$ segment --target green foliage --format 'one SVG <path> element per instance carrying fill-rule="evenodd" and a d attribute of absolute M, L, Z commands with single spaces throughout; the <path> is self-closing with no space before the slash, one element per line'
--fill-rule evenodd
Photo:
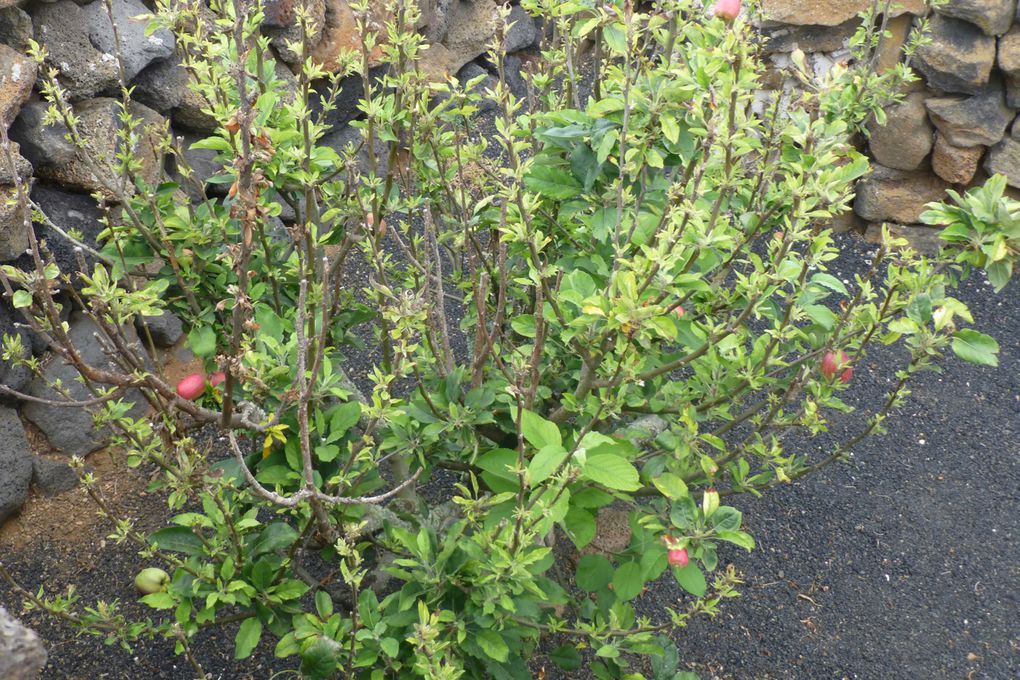
<path fill-rule="evenodd" d="M 163 141 L 179 164 L 182 182 L 145 186 L 128 152 L 118 158 L 124 187 L 108 214 L 99 266 L 75 282 L 49 265 L 28 273 L 6 268 L 17 308 L 63 343 L 52 283 L 63 276 L 131 369 L 93 380 L 141 389 L 158 410 L 154 422 L 128 419 L 112 402 L 102 410 L 132 462 L 158 466 L 173 515 L 171 525 L 145 537 L 118 519 L 117 540 L 134 539 L 174 570 L 168 589 L 142 601 L 168 617 L 133 630 L 164 634 L 200 669 L 188 643 L 204 627 L 236 620 L 235 655 L 243 659 L 269 644 L 305 678 L 521 678 L 544 635 L 567 636 L 547 658 L 568 671 L 587 665 L 598 678 L 641 678 L 639 656 L 651 657 L 652 678 L 687 679 L 666 633 L 737 595 L 733 550 L 755 548 L 740 511 L 720 500 L 735 493 L 759 493 L 842 458 L 907 396 L 906 381 L 952 348 L 963 360 L 994 366 L 996 341 L 968 327 L 970 312 L 947 293 L 967 266 L 984 267 L 1001 289 L 1016 257 L 1020 210 L 1004 197 L 1002 178 L 925 214 L 949 245 L 936 259 L 922 258 L 888 234 L 871 270 L 846 283 L 826 270 L 839 253 L 825 224 L 844 211 L 869 163 L 849 142 L 912 76 L 905 67 L 874 75 L 866 63 L 877 36 L 868 22 L 855 39 L 857 62 L 818 79 L 798 65 L 803 92 L 756 102 L 763 72 L 749 24 L 708 18 L 686 0 L 634 12 L 631 4 L 531 1 L 528 10 L 546 17 L 561 40 L 543 51 L 544 68 L 528 75 L 528 105 L 501 80 L 486 95 L 498 104 L 490 138 L 475 133 L 481 94 L 421 76 L 415 9 L 396 5 L 382 52 L 387 73 L 370 78 L 371 37 L 330 75 L 308 58 L 291 86 L 276 75 L 256 8 L 213 2 L 211 15 L 186 3 L 161 6 L 154 21 L 176 30 L 196 92 L 206 95 L 220 129 L 193 147 L 216 151 L 228 196 L 183 196 L 194 175 L 173 139 Z M 839 396 L 853 385 L 821 374 L 822 357 L 835 350 L 859 367 L 873 339 L 903 344 L 909 357 L 881 406 L 863 417 L 858 434 L 820 458 L 785 449 L 786 432 L 822 433 L 830 413 L 852 411 Z M 195 402 L 185 401 L 121 339 L 123 325 L 166 309 L 186 320 L 189 348 L 226 379 Z M 367 150 L 382 140 L 389 152 L 366 162 L 355 147 L 337 150 L 322 143 L 328 127 L 311 107 L 311 81 L 325 79 L 336 89 L 343 77 L 363 78 L 360 129 Z M 688 595 L 655 623 L 634 610 L 645 589 L 663 578 L 675 581 Z M 233 457 L 208 461 L 188 432 L 196 421 L 225 433 Z M 630 536 L 611 553 L 591 546 L 610 516 L 626 516 Z M 76 142 L 75 122 L 56 81 L 43 89 Z M 440 475 L 455 476 L 450 498 L 417 495 L 417 486 Z M 597 45 L 590 75 L 572 66 L 584 39 Z M 666 545 L 688 550 L 689 565 L 670 568 Z M 493 54 L 501 74 L 507 66 L 496 37 Z M 349 281 L 351 267 L 370 272 L 367 281 Z M 347 369 L 369 364 L 356 386 Z M 287 206 L 297 215 L 286 225 L 275 220 Z M 5 339 L 5 358 L 19 347 Z M 576 568 L 562 557 L 576 549 Z"/>

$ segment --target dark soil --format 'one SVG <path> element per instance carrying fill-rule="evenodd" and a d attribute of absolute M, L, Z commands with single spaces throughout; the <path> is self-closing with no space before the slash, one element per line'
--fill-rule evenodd
<path fill-rule="evenodd" d="M 718 619 L 697 621 L 676 636 L 682 660 L 703 678 L 1000 679 L 1020 677 L 1020 432 L 1020 286 L 1016 281 L 996 296 L 981 274 L 964 284 L 956 296 L 970 306 L 978 328 L 996 337 L 1001 347 L 999 368 L 980 368 L 952 358 L 943 363 L 944 373 L 919 375 L 907 404 L 888 420 L 888 435 L 867 439 L 856 448 L 852 460 L 756 499 L 745 497 L 735 500 L 758 544 L 751 555 L 730 547 L 720 558 L 732 561 L 744 575 L 743 597 L 725 604 Z M 854 375 L 854 402 L 876 405 L 886 391 L 893 367 L 902 364 L 902 355 L 884 348 L 873 352 Z M 833 269 L 843 280 L 862 270 L 871 247 L 845 236 L 845 253 Z M 676 602 L 681 592 L 671 583 L 647 595 L 642 607 L 648 611 Z M 825 451 L 857 430 L 849 429 L 803 443 Z"/>

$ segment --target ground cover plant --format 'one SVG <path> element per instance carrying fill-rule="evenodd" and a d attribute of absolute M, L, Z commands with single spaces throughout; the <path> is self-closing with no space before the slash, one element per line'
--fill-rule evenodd
<path fill-rule="evenodd" d="M 1020 205 L 1006 197 L 1001 176 L 926 213 L 925 220 L 943 227 L 944 250 L 925 258 L 889 235 L 868 273 L 847 284 L 825 271 L 837 253 L 826 222 L 843 211 L 868 163 L 851 142 L 912 77 L 906 63 L 880 75 L 867 68 L 883 27 L 868 21 L 853 40 L 858 59 L 817 78 L 794 54 L 801 91 L 761 95 L 759 44 L 748 22 L 682 1 L 649 5 L 531 2 L 524 7 L 548 21 L 543 68 L 528 73 L 526 94 L 509 89 L 498 34 L 492 52 L 501 79 L 488 93 L 425 76 L 416 6 L 397 2 L 383 35 L 362 27 L 362 42 L 331 75 L 309 57 L 291 85 L 268 59 L 259 6 L 236 1 L 161 3 L 152 23 L 174 29 L 187 67 L 220 129 L 197 145 L 220 154 L 223 197 L 196 185 L 176 140 L 134 118 L 124 88 L 118 154 L 104 158 L 83 135 L 54 75 L 43 76 L 51 113 L 108 185 L 103 249 L 83 245 L 80 272 L 60 272 L 38 240 L 29 272 L 4 267 L 6 293 L 57 355 L 76 366 L 95 396 L 85 404 L 133 464 L 154 466 L 170 507 L 169 525 L 147 536 L 111 512 L 85 472 L 82 484 L 114 524 L 114 539 L 136 541 L 153 565 L 135 579 L 153 616 L 131 621 L 115 602 L 87 603 L 87 594 L 27 593 L 28 602 L 124 647 L 143 637 L 166 636 L 200 676 L 206 675 L 189 642 L 207 626 L 235 625 L 238 658 L 267 643 L 303 677 L 532 677 L 526 661 L 540 649 L 567 672 L 584 666 L 597 677 L 682 678 L 664 633 L 696 616 L 712 616 L 739 592 L 740 576 L 726 562 L 727 550 L 755 548 L 739 511 L 723 502 L 734 493 L 758 494 L 844 458 L 857 442 L 884 429 L 886 415 L 909 395 L 909 379 L 950 352 L 978 364 L 995 365 L 996 341 L 968 327 L 970 312 L 950 291 L 974 267 L 984 268 L 997 288 L 1009 281 L 1020 238 Z M 792 434 L 822 432 L 831 414 L 851 411 L 841 398 L 872 342 L 901 343 L 907 351 L 884 400 L 858 418 L 858 433 L 820 457 L 784 445 Z M 174 385 L 164 378 L 146 329 L 137 338 L 127 329 L 166 310 L 186 321 L 189 348 L 206 362 L 206 371 Z M 361 141 L 340 152 L 321 143 L 343 78 L 362 77 Z M 113 367 L 87 366 L 66 333 L 58 289 L 94 320 Z M 588 551 L 601 507 L 628 510 L 631 543 L 613 555 Z M 630 602 L 660 578 L 675 578 L 690 598 L 655 619 L 637 617 Z M 137 150 L 147 143 L 176 158 L 181 181 L 147 184 Z M 196 441 L 204 428 L 226 434 L 231 456 L 214 461 Z M 442 472 L 456 480 L 445 502 L 423 499 L 417 489 Z M 497 104 L 491 140 L 473 124 L 484 97 Z M 370 374 L 351 377 L 345 369 L 354 354 L 372 358 Z M 22 356 L 16 337 L 4 338 L 5 358 Z M 150 416 L 129 414 L 133 399 L 149 403 Z M 355 14 L 364 25 L 371 7 L 363 2 Z M 312 83 L 330 81 L 324 102 Z M 313 19 L 297 10 L 307 33 Z"/>

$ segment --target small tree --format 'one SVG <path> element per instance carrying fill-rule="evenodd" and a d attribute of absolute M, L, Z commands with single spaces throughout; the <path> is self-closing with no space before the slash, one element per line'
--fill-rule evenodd
<path fill-rule="evenodd" d="M 866 64 L 883 33 L 868 20 L 852 41 L 857 59 L 817 79 L 800 64 L 801 91 L 762 94 L 760 44 L 747 22 L 711 18 L 686 0 L 668 0 L 637 12 L 629 1 L 600 5 L 529 0 L 524 7 L 548 21 L 542 68 L 526 73 L 526 93 L 508 88 L 501 34 L 492 43 L 499 82 L 482 94 L 476 81 L 430 83 L 418 66 L 423 47 L 414 6 L 397 1 L 383 37 L 362 30 L 362 45 L 329 74 L 307 57 L 292 88 L 274 70 L 257 5 L 175 0 L 161 4 L 153 22 L 174 29 L 195 91 L 205 96 L 220 129 L 194 146 L 217 152 L 227 197 L 207 196 L 172 136 L 159 137 L 200 199 L 185 200 L 179 183 L 145 184 L 133 149 L 141 133 L 124 88 L 118 157 L 97 158 L 53 74 L 45 75 L 51 117 L 110 181 L 102 248 L 91 271 L 74 276 L 58 271 L 43 242 L 33 241 L 34 270 L 4 269 L 7 293 L 55 354 L 75 365 L 93 390 L 97 424 L 113 426 L 131 464 L 157 465 L 174 514 L 170 525 L 146 537 L 126 518 L 114 517 L 116 540 L 133 540 L 172 571 L 169 584 L 141 599 L 163 616 L 130 624 L 112 603 L 80 613 L 70 598 L 31 596 L 31 601 L 124 645 L 145 634 L 167 635 L 203 676 L 189 641 L 205 626 L 237 621 L 236 654 L 243 659 L 268 635 L 280 657 L 297 655 L 303 677 L 529 677 L 526 661 L 547 633 L 572 639 L 549 654 L 563 668 L 578 668 L 584 641 L 598 677 L 623 677 L 639 655 L 662 656 L 669 630 L 700 614 L 713 615 L 740 583 L 721 546 L 754 547 L 738 510 L 720 502 L 731 493 L 759 493 L 846 457 L 908 395 L 908 381 L 951 349 L 967 361 L 995 365 L 995 341 L 969 328 L 968 309 L 948 292 L 971 266 L 986 267 L 999 288 L 1008 280 L 1020 237 L 1020 205 L 1003 197 L 1002 178 L 925 214 L 948 242 L 936 258 L 923 257 L 887 234 L 869 271 L 848 285 L 825 270 L 838 253 L 826 222 L 843 212 L 868 163 L 850 142 L 913 76 L 905 65 L 877 75 Z M 852 411 L 839 397 L 874 340 L 909 350 L 886 397 L 847 441 L 818 458 L 783 446 L 791 432 L 821 433 L 831 413 Z M 183 399 L 123 329 L 166 310 L 185 319 L 190 349 L 223 379 Z M 338 151 L 323 144 L 326 112 L 350 76 L 363 78 L 361 143 Z M 116 370 L 87 366 L 69 339 L 53 294 L 59 288 L 96 322 Z M 593 540 L 599 509 L 614 503 L 630 512 L 631 542 L 618 554 L 569 556 Z M 668 571 L 691 596 L 656 621 L 637 616 L 631 601 Z M 196 427 L 215 428 L 229 439 L 229 458 L 208 461 L 191 438 Z M 443 469 L 455 475 L 455 493 L 439 506 L 415 490 Z M 125 389 L 137 388 L 154 410 L 146 419 L 126 417 Z M 478 133 L 481 98 L 497 102 L 491 135 Z M 372 359 L 357 388 L 344 369 L 353 354 Z M 313 82 L 329 82 L 323 107 L 313 107 Z M 106 508 L 90 474 L 82 475 L 88 493 Z M 20 357 L 17 338 L 5 338 L 5 354 Z M 369 66 L 380 53 L 386 74 L 371 76 Z M 311 20 L 302 8 L 297 18 L 308 35 Z M 362 29 L 369 7 L 355 7 Z"/>

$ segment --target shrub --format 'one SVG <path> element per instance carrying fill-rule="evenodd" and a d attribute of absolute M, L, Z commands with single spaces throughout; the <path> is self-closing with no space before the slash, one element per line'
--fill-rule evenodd
<path fill-rule="evenodd" d="M 275 73 L 255 5 L 162 3 L 152 22 L 174 28 L 196 91 L 206 96 L 219 130 L 193 146 L 217 152 L 227 196 L 183 197 L 181 183 L 145 184 L 135 154 L 96 158 L 54 76 L 45 77 L 52 117 L 109 177 L 104 242 L 93 269 L 78 275 L 57 271 L 43 243 L 33 242 L 34 271 L 4 270 L 8 295 L 57 355 L 77 366 L 97 396 L 96 423 L 111 426 L 131 465 L 156 465 L 173 514 L 168 526 L 146 537 L 129 518 L 113 517 L 116 540 L 133 540 L 172 574 L 167 588 L 141 597 L 157 618 L 130 622 L 112 602 L 80 612 L 74 598 L 30 595 L 31 601 L 126 646 L 142 635 L 166 635 L 202 674 L 189 642 L 205 627 L 239 621 L 235 654 L 242 659 L 270 639 L 304 677 L 529 677 L 527 661 L 546 637 L 564 643 L 542 647 L 555 664 L 576 670 L 585 654 L 596 677 L 639 677 L 637 658 L 651 655 L 655 677 L 679 677 L 667 633 L 697 615 L 714 615 L 740 583 L 726 546 L 755 547 L 728 495 L 766 491 L 844 457 L 906 398 L 909 379 L 952 350 L 967 361 L 995 365 L 995 341 L 969 327 L 968 309 L 948 292 L 971 266 L 986 267 L 999 288 L 1008 280 L 1017 250 L 1020 205 L 1004 197 L 1002 178 L 925 214 L 933 224 L 950 224 L 939 256 L 924 258 L 888 234 L 869 271 L 847 285 L 825 269 L 838 253 L 826 223 L 843 212 L 868 163 L 850 142 L 912 76 L 907 66 L 872 74 L 866 56 L 881 37 L 868 21 L 853 41 L 858 59 L 817 78 L 797 59 L 802 91 L 762 93 L 760 47 L 748 23 L 710 18 L 687 0 L 667 1 L 640 12 L 629 2 L 599 5 L 530 0 L 525 7 L 549 22 L 541 68 L 527 72 L 525 92 L 510 89 L 499 34 L 491 47 L 501 78 L 488 90 L 425 78 L 415 6 L 397 2 L 384 36 L 364 29 L 367 3 L 356 7 L 364 43 L 330 74 L 307 58 L 293 87 Z M 840 398 L 873 341 L 903 344 L 906 358 L 881 405 L 858 417 L 858 433 L 818 458 L 783 446 L 789 432 L 822 433 L 832 413 L 854 411 Z M 222 376 L 193 400 L 183 399 L 124 329 L 166 310 L 185 319 L 190 349 Z M 96 322 L 116 370 L 86 366 L 69 341 L 53 293 L 60 287 Z M 360 143 L 338 150 L 326 145 L 324 115 L 350 77 L 362 78 Z M 631 538 L 619 553 L 582 552 L 596 534 L 600 509 L 614 504 L 628 513 Z M 690 597 L 653 620 L 636 614 L 631 602 L 659 578 L 675 578 Z M 227 436 L 229 456 L 210 460 L 194 442 L 202 426 Z M 132 149 L 141 132 L 124 89 L 120 149 Z M 175 157 L 183 183 L 196 183 L 178 142 L 163 132 L 161 149 Z M 149 418 L 127 417 L 126 388 L 137 388 L 153 408 Z M 446 498 L 418 493 L 424 482 L 453 479 Z M 82 474 L 85 488 L 107 510 L 90 474 Z M 497 103 L 495 115 L 476 116 L 484 97 Z M 16 338 L 5 338 L 6 355 L 19 356 Z"/>

